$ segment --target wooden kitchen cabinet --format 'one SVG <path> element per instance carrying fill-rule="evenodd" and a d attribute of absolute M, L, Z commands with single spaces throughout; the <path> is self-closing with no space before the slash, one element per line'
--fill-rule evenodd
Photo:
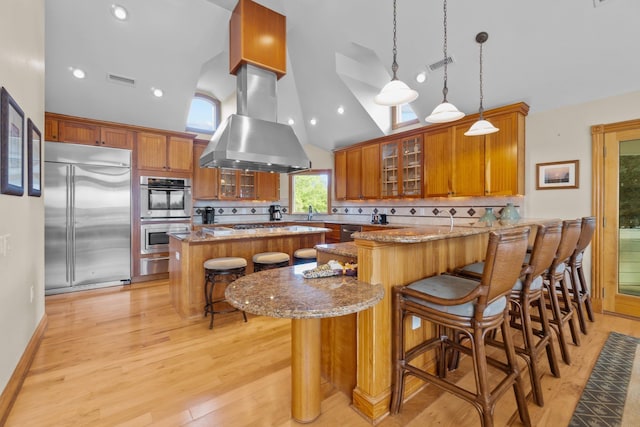
<path fill-rule="evenodd" d="M 483 196 L 485 193 L 485 166 L 484 137 L 480 136 L 470 137 L 463 135 L 468 129 L 469 125 L 463 125 L 459 126 L 455 126 L 454 135 L 452 142 L 452 181 L 451 196 Z"/>
<path fill-rule="evenodd" d="M 424 135 L 424 172 L 423 191 L 424 197 L 446 197 L 451 195 L 451 189 L 452 185 L 451 180 L 452 171 L 451 156 L 451 142 L 453 138 L 453 128 L 447 127 Z"/>
<path fill-rule="evenodd" d="M 415 135 L 404 139 L 381 144 L 380 152 L 381 156 L 381 198 L 407 197 L 422 197 L 423 163 L 423 146 L 422 135 Z"/>
<path fill-rule="evenodd" d="M 337 152 L 335 158 L 336 199 L 343 200 L 376 199 L 380 197 L 380 177 L 379 173 L 380 167 L 380 149 L 378 144 L 372 144 Z"/>
<path fill-rule="evenodd" d="M 280 200 L 280 173 L 262 172 L 255 172 L 256 193 L 255 196 L 256 200 L 276 201 Z"/>
<path fill-rule="evenodd" d="M 58 142 L 58 120 L 49 116 L 45 113 L 45 121 L 44 140 L 49 141 Z"/>
<path fill-rule="evenodd" d="M 220 168 L 219 171 L 219 199 L 240 199 L 253 200 L 255 199 L 256 187 L 255 173 L 249 171 Z"/>
<path fill-rule="evenodd" d="M 193 159 L 193 140 L 186 138 L 146 132 L 139 132 L 137 136 L 137 151 L 138 169 L 178 172 L 184 172 L 189 173 L 192 171 Z"/>
<path fill-rule="evenodd" d="M 193 148 L 193 163 L 194 167 L 193 171 L 192 194 L 193 199 L 200 200 L 212 200 L 218 198 L 219 182 L 219 170 L 216 168 L 204 168 L 200 167 L 199 160 L 208 143 L 208 141 L 201 143 L 194 143 Z"/>
<path fill-rule="evenodd" d="M 341 224 L 328 223 L 324 223 L 324 227 L 330 229 L 330 232 L 325 233 L 325 243 L 339 243 L 341 240 Z"/>
<path fill-rule="evenodd" d="M 45 117 L 45 140 L 49 141 L 73 143 L 77 144 L 126 149 L 132 150 L 133 146 L 133 132 L 124 128 L 101 126 L 88 121 L 78 120 L 69 120 L 57 119 L 50 117 Z"/>

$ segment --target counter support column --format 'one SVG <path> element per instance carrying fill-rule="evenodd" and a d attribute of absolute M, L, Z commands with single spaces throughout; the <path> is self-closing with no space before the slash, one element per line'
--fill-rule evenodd
<path fill-rule="evenodd" d="M 308 318 L 306 319 L 292 319 L 292 417 L 297 421 L 303 423 L 309 423 L 313 421 L 320 415 L 321 399 L 320 375 L 321 359 L 321 318 Z"/>

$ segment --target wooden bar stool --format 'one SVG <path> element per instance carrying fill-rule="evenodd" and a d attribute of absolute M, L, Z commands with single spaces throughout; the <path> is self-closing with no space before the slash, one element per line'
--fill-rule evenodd
<path fill-rule="evenodd" d="M 589 217 L 583 217 L 581 223 L 581 230 L 576 249 L 571 256 L 566 264 L 569 270 L 569 275 L 571 284 L 569 291 L 574 303 L 580 326 L 582 333 L 587 334 L 587 326 L 585 318 L 585 310 L 590 321 L 594 323 L 594 318 L 589 290 L 584 274 L 582 263 L 584 252 L 590 243 L 594 234 L 596 223 L 596 219 L 593 215 Z"/>
<path fill-rule="evenodd" d="M 284 267 L 288 266 L 290 261 L 290 257 L 287 253 L 279 252 L 264 252 L 253 255 L 252 259 L 254 266 L 254 272 L 276 268 Z"/>
<path fill-rule="evenodd" d="M 528 427 L 531 423 L 524 392 L 523 383 L 515 352 L 508 319 L 508 297 L 516 280 L 520 277 L 528 243 L 529 228 L 520 228 L 499 233 L 490 232 L 482 278 L 480 281 L 448 274 L 443 274 L 423 279 L 408 285 L 393 288 L 393 386 L 390 410 L 394 414 L 399 411 L 403 400 L 404 380 L 408 374 L 437 386 L 471 403 L 480 413 L 482 427 L 493 427 L 493 412 L 497 401 L 509 388 L 513 386 L 521 422 Z M 475 382 L 475 391 L 464 388 L 447 379 L 446 355 L 453 350 L 467 354 L 472 358 Z M 405 332 L 410 327 L 406 319 L 416 316 L 435 325 L 437 330 L 436 335 L 407 349 Z M 496 329 L 502 330 L 506 363 L 489 356 L 485 350 L 485 338 Z M 436 350 L 437 370 L 435 376 L 413 360 L 423 360 L 420 356 L 430 350 Z M 489 381 L 489 366 L 505 373 L 493 389 Z M 469 346 L 460 344 L 456 338 L 459 333 L 469 340 Z"/>
<path fill-rule="evenodd" d="M 510 326 L 522 333 L 523 341 L 522 347 L 515 345 L 516 353 L 522 356 L 528 364 L 533 396 L 537 405 L 543 406 L 544 402 L 540 379 L 543 375 L 538 361 L 543 351 L 546 351 L 548 361 L 552 374 L 556 377 L 560 377 L 559 369 L 552 334 L 547 315 L 544 295 L 542 274 L 549 268 L 559 246 L 563 224 L 559 222 L 551 225 L 538 225 L 535 240 L 530 253 L 524 258 L 530 267 L 524 277 L 517 280 L 511 291 L 510 300 Z M 482 273 L 484 263 L 480 262 L 456 269 L 455 273 L 473 278 L 480 279 L 478 272 Z M 503 345 L 500 341 L 488 340 L 490 344 Z M 540 329 L 535 328 L 531 320 L 537 320 Z M 534 316 L 533 310 L 537 310 L 537 316 Z"/>
<path fill-rule="evenodd" d="M 581 232 L 581 219 L 563 221 L 561 239 L 554 259 L 548 269 L 543 275 L 547 305 L 553 314 L 549 322 L 555 326 L 563 360 L 567 365 L 571 364 L 567 341 L 564 331 L 564 325 L 568 323 L 574 344 L 580 346 L 580 337 L 576 324 L 575 313 L 565 277 L 567 272 L 566 263 L 574 252 Z"/>
<path fill-rule="evenodd" d="M 300 248 L 294 252 L 294 265 L 303 264 L 305 263 L 316 262 L 317 258 L 317 252 L 315 248 Z"/>
<path fill-rule="evenodd" d="M 246 259 L 238 257 L 224 257 L 210 259 L 204 262 L 205 276 L 205 282 L 204 286 L 205 298 L 204 317 L 211 313 L 209 329 L 213 328 L 214 314 L 220 314 L 241 311 L 226 303 L 224 296 L 224 288 L 220 290 L 216 290 L 216 284 L 224 284 L 224 287 L 240 276 L 244 276 L 247 263 Z M 223 303 L 227 305 L 227 309 L 216 310 L 214 305 Z M 246 312 L 242 311 L 244 322 L 247 322 Z"/>

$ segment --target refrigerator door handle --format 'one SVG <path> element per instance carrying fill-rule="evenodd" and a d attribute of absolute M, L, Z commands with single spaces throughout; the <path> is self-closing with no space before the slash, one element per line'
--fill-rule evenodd
<path fill-rule="evenodd" d="M 70 205 L 70 241 L 68 242 L 68 246 L 70 253 L 70 258 L 68 264 L 70 268 L 71 276 L 71 282 L 72 286 L 76 282 L 75 272 L 76 268 L 75 263 L 76 254 L 75 241 L 76 237 L 75 232 L 76 228 L 75 195 L 75 166 L 71 165 L 70 182 L 68 188 L 69 188 L 70 200 L 69 207 Z"/>
<path fill-rule="evenodd" d="M 71 214 L 70 203 L 72 195 L 71 194 L 71 174 L 72 170 L 70 165 L 65 165 L 66 172 L 65 176 L 66 182 L 66 204 L 65 202 L 66 218 L 65 225 L 66 229 L 65 231 L 67 243 L 66 246 L 66 282 L 71 285 L 71 280 L 70 261 L 72 256 L 70 247 L 72 226 L 71 219 Z"/>

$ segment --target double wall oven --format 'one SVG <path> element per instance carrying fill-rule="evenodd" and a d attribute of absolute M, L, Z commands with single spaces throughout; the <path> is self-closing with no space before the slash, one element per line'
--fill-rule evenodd
<path fill-rule="evenodd" d="M 139 268 L 141 276 L 168 272 L 169 256 L 169 232 L 188 232 L 190 228 L 191 213 L 192 207 L 191 180 L 186 178 L 176 178 L 140 176 L 140 261 Z"/>

